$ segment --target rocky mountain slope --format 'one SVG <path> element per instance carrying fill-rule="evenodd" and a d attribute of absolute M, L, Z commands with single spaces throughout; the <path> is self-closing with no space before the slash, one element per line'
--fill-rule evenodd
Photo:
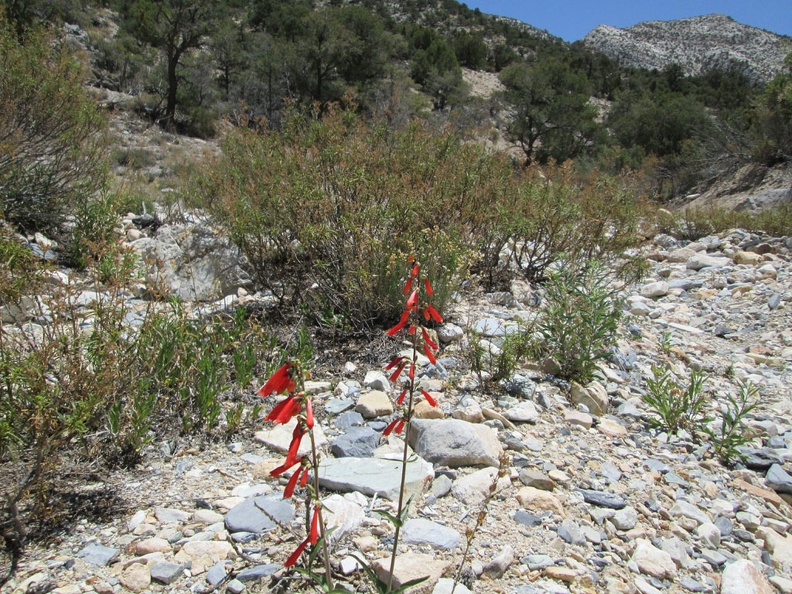
<path fill-rule="evenodd" d="M 668 21 L 653 21 L 645 22 L 623 29 L 602 25 L 592 30 L 583 40 L 589 48 L 601 52 L 618 61 L 623 65 L 640 68 L 661 69 L 673 62 L 681 65 L 686 74 L 696 75 L 711 68 L 728 68 L 733 66 L 744 68 L 749 77 L 756 82 L 766 82 L 782 69 L 784 57 L 792 50 L 792 44 L 789 38 L 764 30 L 742 24 L 723 14 L 711 14 L 704 16 Z"/>

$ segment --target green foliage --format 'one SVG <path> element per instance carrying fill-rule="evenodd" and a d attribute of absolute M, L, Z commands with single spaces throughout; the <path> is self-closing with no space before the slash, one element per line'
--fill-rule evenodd
<path fill-rule="evenodd" d="M 26 231 L 42 230 L 48 232 L 58 231 L 66 214 L 77 198 L 89 196 L 105 184 L 106 169 L 103 157 L 105 121 L 83 88 L 83 74 L 78 64 L 58 42 L 40 33 L 32 32 L 21 43 L 4 22 L 0 26 L 0 99 L 0 210 L 8 220 Z"/>
<path fill-rule="evenodd" d="M 550 159 L 561 162 L 574 158 L 590 149 L 593 143 L 601 133 L 601 128 L 595 120 L 597 112 L 589 102 L 590 88 L 584 75 L 574 72 L 563 62 L 556 60 L 544 60 L 532 66 L 522 62 L 513 64 L 500 72 L 500 79 L 506 88 L 502 98 L 514 114 L 507 126 L 508 137 L 524 151 L 528 162 L 535 160 L 546 164 Z"/>
<path fill-rule="evenodd" d="M 710 419 L 705 416 L 704 407 L 707 399 L 703 391 L 705 377 L 701 372 L 694 370 L 691 374 L 690 381 L 686 387 L 676 379 L 669 370 L 663 370 L 657 367 L 652 367 L 653 378 L 646 378 L 648 390 L 642 397 L 645 403 L 649 405 L 657 416 L 650 419 L 650 423 L 671 433 L 675 433 L 683 429 L 692 434 L 702 429 Z"/>
<path fill-rule="evenodd" d="M 728 403 L 720 409 L 721 423 L 717 430 L 709 427 L 705 429 L 712 441 L 716 455 L 727 463 L 741 457 L 739 447 L 749 442 L 752 436 L 745 433 L 742 425 L 746 417 L 759 403 L 759 388 L 751 383 L 738 381 L 738 393 L 736 397 L 729 392 L 725 393 Z"/>
<path fill-rule="evenodd" d="M 541 337 L 540 352 L 556 360 L 560 368 L 560 378 L 586 383 L 593 379 L 597 371 L 597 363 L 608 356 L 615 341 L 622 310 L 622 303 L 616 295 L 606 270 L 596 260 L 577 266 L 562 266 L 545 285 L 545 306 L 540 315 L 537 325 L 537 331 Z"/>
<path fill-rule="evenodd" d="M 768 84 L 759 96 L 753 118 L 752 132 L 756 138 L 754 157 L 757 161 L 770 165 L 782 162 L 788 162 L 792 157 L 792 67 L 789 72 L 780 73 Z"/>
<path fill-rule="evenodd" d="M 722 208 L 686 209 L 667 219 L 658 221 L 659 229 L 664 232 L 669 232 L 689 240 L 695 240 L 708 235 L 736 228 L 742 229 L 752 232 L 763 232 L 773 237 L 781 237 L 792 234 L 792 205 L 787 203 L 758 212 L 742 211 Z"/>
<path fill-rule="evenodd" d="M 291 114 L 282 131 L 237 131 L 227 137 L 221 159 L 206 170 L 196 191 L 202 205 L 222 224 L 250 261 L 259 282 L 283 298 L 291 297 L 317 320 L 331 320 L 337 315 L 353 328 L 364 328 L 397 317 L 401 310 L 401 264 L 408 254 L 414 254 L 434 281 L 437 304 L 442 307 L 472 258 L 471 225 L 497 196 L 487 194 L 493 187 L 479 172 L 496 167 L 484 150 L 461 141 L 446 130 L 435 134 L 426 125 L 415 123 L 398 132 L 381 125 L 367 125 L 348 112 L 333 112 L 321 119 Z"/>
<path fill-rule="evenodd" d="M 639 147 L 644 153 L 662 157 L 681 153 L 685 141 L 701 135 L 709 128 L 710 122 L 702 104 L 690 96 L 679 93 L 656 94 L 625 94 L 617 101 L 609 115 L 608 122 L 622 146 L 628 148 Z"/>

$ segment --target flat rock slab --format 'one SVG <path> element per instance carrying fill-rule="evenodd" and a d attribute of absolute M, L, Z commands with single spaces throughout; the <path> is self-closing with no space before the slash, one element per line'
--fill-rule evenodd
<path fill-rule="evenodd" d="M 233 507 L 225 516 L 225 524 L 230 533 L 245 532 L 258 534 L 270 530 L 275 527 L 276 523 L 289 524 L 294 518 L 294 510 L 289 500 L 283 500 L 280 494 L 274 494 L 248 499 Z"/>
<path fill-rule="evenodd" d="M 460 545 L 462 538 L 459 532 L 451 528 L 423 518 L 415 518 L 407 521 L 402 528 L 405 543 L 416 544 L 427 544 L 433 548 L 440 549 L 451 550 L 455 549 Z"/>
<path fill-rule="evenodd" d="M 452 467 L 473 466 L 498 466 L 503 449 L 496 432 L 485 425 L 479 425 L 456 419 L 419 419 L 412 422 L 410 437 L 410 445 L 419 456 L 434 464 Z"/>
<path fill-rule="evenodd" d="M 401 461 L 376 458 L 367 458 L 348 457 L 344 458 L 330 458 L 323 461 L 319 471 L 320 486 L 331 490 L 345 492 L 357 491 L 368 496 L 376 495 L 393 501 L 398 498 L 401 474 Z M 406 483 L 408 492 L 419 493 L 431 484 L 434 474 L 433 466 L 418 456 L 407 463 Z"/>
<path fill-rule="evenodd" d="M 98 544 L 90 544 L 78 553 L 78 557 L 82 558 L 86 562 L 98 566 L 106 566 L 119 555 L 119 549 L 111 548 Z"/>
<path fill-rule="evenodd" d="M 584 489 L 577 489 L 583 496 L 585 502 L 598 506 L 613 509 L 621 509 L 626 507 L 627 503 L 623 498 L 617 495 L 601 491 L 588 490 Z"/>

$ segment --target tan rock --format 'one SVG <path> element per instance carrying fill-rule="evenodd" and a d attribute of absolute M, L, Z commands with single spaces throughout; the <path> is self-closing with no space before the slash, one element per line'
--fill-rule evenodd
<path fill-rule="evenodd" d="M 549 492 L 540 490 L 533 487 L 523 487 L 518 492 L 516 496 L 520 505 L 530 511 L 536 512 L 551 511 L 562 518 L 566 517 L 561 501 L 553 494 Z"/>
<path fill-rule="evenodd" d="M 564 412 L 564 421 L 568 424 L 581 426 L 587 429 L 593 425 L 593 418 L 590 414 L 573 409 L 566 409 Z"/>
<path fill-rule="evenodd" d="M 756 253 L 744 251 L 739 251 L 734 254 L 733 258 L 736 264 L 757 265 L 763 261 L 762 255 Z"/>
<path fill-rule="evenodd" d="M 584 404 L 588 409 L 592 415 L 601 416 L 606 412 L 609 400 L 607 392 L 604 386 L 599 382 L 595 380 L 584 386 L 581 385 L 576 382 L 572 382 L 570 390 L 570 400 L 576 404 Z"/>
<path fill-rule="evenodd" d="M 764 526 L 760 526 L 756 532 L 756 536 L 765 540 L 765 549 L 769 552 L 774 565 L 779 566 L 787 565 L 792 567 L 792 535 L 787 534 L 783 536 L 771 528 Z"/>
<path fill-rule="evenodd" d="M 378 417 L 391 415 L 393 412 L 393 405 L 389 397 L 385 392 L 378 390 L 372 390 L 361 395 L 355 408 L 363 417 L 369 419 Z"/>
<path fill-rule="evenodd" d="M 151 578 L 149 570 L 146 565 L 138 564 L 134 564 L 125 569 L 122 573 L 119 579 L 122 585 L 133 592 L 140 592 L 148 588 L 151 583 Z"/>
<path fill-rule="evenodd" d="M 183 548 L 174 556 L 177 562 L 186 564 L 192 563 L 191 570 L 193 575 L 197 575 L 203 573 L 212 565 L 220 561 L 228 559 L 234 559 L 236 554 L 231 544 L 227 542 L 215 541 L 192 541 L 184 544 Z"/>
<path fill-rule="evenodd" d="M 570 568 L 559 566 L 552 566 L 545 569 L 544 572 L 545 577 L 570 583 L 574 582 L 577 576 L 577 572 Z"/>
<path fill-rule="evenodd" d="M 414 417 L 422 419 L 440 419 L 444 418 L 444 414 L 442 410 L 439 406 L 433 406 L 423 399 L 414 406 Z"/>
<path fill-rule="evenodd" d="M 618 422 L 612 419 L 602 418 L 597 426 L 597 430 L 604 435 L 611 438 L 617 438 L 624 437 L 627 433 L 627 429 Z"/>
<path fill-rule="evenodd" d="M 726 566 L 721 577 L 721 594 L 775 594 L 775 590 L 755 564 L 747 560 L 741 559 Z"/>
<path fill-rule="evenodd" d="M 435 556 L 415 553 L 406 553 L 396 557 L 392 584 L 393 588 L 398 588 L 403 584 L 413 580 L 427 577 L 427 580 L 409 591 L 412 594 L 430 593 L 439 579 L 451 563 L 439 560 Z M 389 577 L 390 557 L 375 560 L 371 565 L 380 580 L 387 582 Z"/>
<path fill-rule="evenodd" d="M 630 561 L 631 564 L 635 564 L 640 573 L 663 579 L 667 578 L 671 579 L 675 577 L 677 572 L 677 568 L 669 553 L 661 550 L 653 546 L 650 541 L 643 539 L 638 539 L 637 545 Z"/>
<path fill-rule="evenodd" d="M 154 537 L 137 542 L 133 546 L 134 554 L 141 556 L 151 553 L 158 552 L 164 553 L 171 551 L 172 547 L 168 541 L 162 538 Z"/>

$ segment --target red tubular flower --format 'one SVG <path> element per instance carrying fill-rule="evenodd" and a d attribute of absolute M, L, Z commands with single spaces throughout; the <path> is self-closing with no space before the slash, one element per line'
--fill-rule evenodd
<path fill-rule="evenodd" d="M 425 310 L 425 316 L 427 312 L 436 323 L 441 323 L 444 321 L 440 315 L 431 305 L 427 305 Z"/>
<path fill-rule="evenodd" d="M 300 486 L 304 488 L 307 484 L 309 476 L 310 468 L 306 467 L 302 473 L 302 476 L 300 480 Z"/>
<path fill-rule="evenodd" d="M 318 542 L 318 526 L 319 510 L 318 505 L 315 507 L 312 519 L 310 531 L 308 539 L 311 544 L 314 545 Z"/>
<path fill-rule="evenodd" d="M 425 328 L 421 328 L 422 332 L 422 336 L 425 344 L 436 350 L 438 349 L 438 345 L 433 341 L 431 339 L 428 333 Z"/>
<path fill-rule="evenodd" d="M 410 363 L 409 374 L 409 378 L 410 380 L 414 380 L 415 375 L 416 367 L 414 363 Z"/>
<path fill-rule="evenodd" d="M 407 395 L 407 391 L 405 388 L 400 394 L 396 402 L 398 406 L 399 405 L 402 405 L 405 399 L 406 393 Z"/>
<path fill-rule="evenodd" d="M 411 272 L 411 278 L 413 278 L 417 277 L 418 274 L 420 269 L 418 264 L 415 264 L 412 269 Z"/>
<path fill-rule="evenodd" d="M 279 393 L 292 392 L 296 386 L 292 376 L 292 371 L 293 365 L 289 362 L 284 365 L 275 372 L 264 385 L 258 390 L 257 394 L 263 397 L 265 397 L 273 393 Z"/>
<path fill-rule="evenodd" d="M 383 432 L 383 435 L 386 436 L 390 435 L 393 431 L 394 429 L 401 419 L 397 418 L 392 421 L 391 422 L 385 429 Z"/>
<path fill-rule="evenodd" d="M 406 310 L 410 310 L 412 308 L 417 304 L 418 296 L 418 291 L 416 288 L 410 295 L 406 303 Z"/>
<path fill-rule="evenodd" d="M 392 369 L 403 362 L 406 358 L 406 356 L 396 356 L 385 368 L 385 370 L 390 370 Z"/>
<path fill-rule="evenodd" d="M 302 459 L 298 458 L 290 463 L 285 463 L 271 471 L 270 474 L 273 477 L 277 477 L 284 473 L 296 464 L 301 463 Z"/>
<path fill-rule="evenodd" d="M 421 390 L 422 394 L 426 400 L 432 407 L 436 407 L 437 406 L 437 402 L 436 401 L 426 390 Z"/>
<path fill-rule="evenodd" d="M 282 424 L 286 423 L 297 414 L 298 414 L 301 407 L 301 403 L 299 399 L 294 396 L 290 396 L 274 407 L 265 419 L 266 420 Z"/>
<path fill-rule="evenodd" d="M 309 542 L 309 539 L 304 539 L 297 548 L 290 556 L 284 564 L 284 567 L 290 567 L 296 564 Z"/>
<path fill-rule="evenodd" d="M 314 426 L 314 417 L 312 407 L 312 402 L 310 398 L 307 398 L 305 402 L 306 406 L 306 420 L 305 424 L 308 429 L 312 429 Z"/>
<path fill-rule="evenodd" d="M 405 327 L 409 319 L 410 313 L 410 309 L 405 309 L 402 314 L 399 322 L 385 333 L 389 336 L 395 336 L 401 329 Z"/>
<path fill-rule="evenodd" d="M 403 362 L 391 375 L 389 378 L 390 383 L 391 382 L 395 382 L 398 378 L 406 366 L 408 362 Z"/>
<path fill-rule="evenodd" d="M 294 472 L 290 478 L 284 491 L 283 498 L 286 499 L 291 498 L 293 494 L 300 476 L 302 474 L 301 469 L 297 468 Z"/>
<path fill-rule="evenodd" d="M 412 285 L 413 279 L 413 277 L 410 277 L 404 287 L 403 292 L 406 295 L 410 290 Z"/>
<path fill-rule="evenodd" d="M 424 346 L 424 352 L 431 364 L 436 365 L 437 363 L 436 358 L 434 354 L 428 344 L 427 344 L 425 345 Z"/>
<path fill-rule="evenodd" d="M 434 293 L 433 288 L 427 276 L 424 278 L 425 290 L 427 296 L 432 297 Z"/>
<path fill-rule="evenodd" d="M 403 430 L 405 425 L 405 421 L 402 417 L 396 425 L 394 430 L 396 434 L 400 434 Z"/>
<path fill-rule="evenodd" d="M 295 427 L 292 440 L 286 458 L 285 464 L 289 464 L 299 459 L 297 455 L 302 438 L 305 433 L 305 431 L 301 424 L 298 423 Z"/>

